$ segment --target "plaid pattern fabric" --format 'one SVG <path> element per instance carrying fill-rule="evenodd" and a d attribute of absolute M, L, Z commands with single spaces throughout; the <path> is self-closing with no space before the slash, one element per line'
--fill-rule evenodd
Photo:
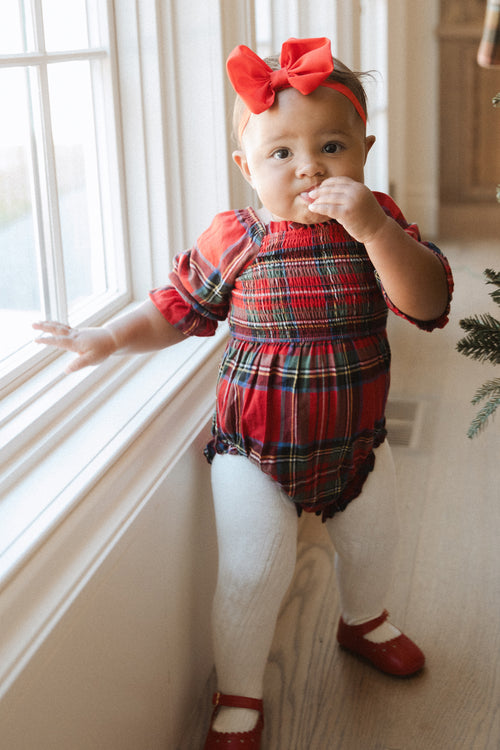
<path fill-rule="evenodd" d="M 302 510 L 330 517 L 358 495 L 374 463 L 374 449 L 386 438 L 384 413 L 389 385 L 390 350 L 385 331 L 388 307 L 401 314 L 386 297 L 363 245 L 355 242 L 335 221 L 310 226 L 276 221 L 265 227 L 252 209 L 220 214 L 192 250 L 177 257 L 170 287 L 152 293 L 151 298 L 169 321 L 185 332 L 207 335 L 214 331 L 218 321 L 228 316 L 231 334 L 220 368 L 212 440 L 206 451 L 210 461 L 217 451 L 246 455 L 278 482 L 297 505 L 299 515 Z M 417 227 L 408 225 L 392 200 L 380 194 L 379 203 L 411 234 L 418 237 Z M 414 324 L 429 329 L 446 324 L 445 314 L 438 321 Z M 437 248 L 432 247 L 446 268 L 451 288 L 451 271 Z"/>

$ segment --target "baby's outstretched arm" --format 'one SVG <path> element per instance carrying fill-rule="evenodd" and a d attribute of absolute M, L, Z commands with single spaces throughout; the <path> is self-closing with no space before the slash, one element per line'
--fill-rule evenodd
<path fill-rule="evenodd" d="M 309 206 L 310 210 L 336 219 L 359 242 L 363 243 L 389 297 L 398 308 L 410 317 L 420 320 L 434 320 L 442 315 L 448 302 L 448 290 L 444 268 L 433 252 L 406 233 L 399 224 L 386 214 L 367 186 L 348 177 L 327 178 L 310 196 L 315 199 Z"/>
<path fill-rule="evenodd" d="M 35 339 L 36 343 L 57 347 L 79 355 L 66 367 L 66 373 L 74 372 L 86 366 L 98 364 L 114 354 L 142 353 L 165 348 L 187 338 L 164 318 L 151 301 L 147 300 L 137 309 L 102 327 L 86 328 L 75 328 L 53 321 L 46 321 L 33 324 L 33 328 L 46 334 Z"/>

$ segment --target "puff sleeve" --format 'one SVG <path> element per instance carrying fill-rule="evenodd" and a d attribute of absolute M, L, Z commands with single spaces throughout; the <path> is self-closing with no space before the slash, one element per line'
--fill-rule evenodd
<path fill-rule="evenodd" d="M 150 298 L 157 308 L 168 321 L 185 335 L 208 336 L 214 335 L 219 322 L 226 318 L 229 310 L 231 294 L 236 278 L 248 264 L 252 262 L 260 247 L 260 243 L 246 210 L 224 212 L 216 216 L 210 226 L 198 239 L 194 247 L 176 256 L 168 285 L 150 292 Z"/>
<path fill-rule="evenodd" d="M 399 316 L 407 320 L 421 329 L 427 331 L 431 331 L 437 328 L 442 328 L 447 324 L 450 308 L 453 290 L 453 281 L 452 272 L 447 259 L 436 245 L 430 242 L 422 241 L 417 224 L 409 224 L 401 211 L 394 201 L 386 194 L 375 192 L 374 194 L 384 211 L 400 225 L 411 237 L 431 250 L 441 263 L 445 272 L 448 290 L 448 300 L 446 308 L 439 318 L 432 320 L 419 320 L 407 315 L 396 306 L 389 297 L 384 288 L 377 273 L 378 281 L 384 298 L 389 309 Z"/>

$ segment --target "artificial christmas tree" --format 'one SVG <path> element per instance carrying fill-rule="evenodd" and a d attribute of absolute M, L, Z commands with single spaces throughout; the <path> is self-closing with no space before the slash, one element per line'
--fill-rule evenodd
<path fill-rule="evenodd" d="M 488 312 L 479 315 L 471 316 L 460 321 L 460 326 L 467 332 L 467 336 L 460 340 L 457 345 L 458 351 L 469 357 L 482 361 L 488 361 L 496 365 L 500 364 L 500 321 Z M 484 427 L 489 417 L 493 414 L 500 404 L 500 378 L 485 382 L 476 392 L 472 400 L 474 405 L 485 402 L 471 424 L 467 434 L 472 438 Z M 500 307 L 500 273 L 488 269 L 484 272 L 488 282 L 497 288 L 489 294 Z"/>
<path fill-rule="evenodd" d="M 468 334 L 456 344 L 458 351 L 480 361 L 487 361 L 500 365 L 500 322 L 490 312 L 462 319 L 459 324 Z M 489 68 L 500 66 L 500 0 L 488 0 L 485 16 L 482 39 L 478 51 L 477 60 L 480 66 Z M 475 405 L 485 402 L 471 424 L 467 434 L 471 439 L 483 428 L 500 404 L 500 377 L 486 382 L 476 391 L 471 403 Z M 488 269 L 484 272 L 488 283 L 497 287 L 490 295 L 500 307 L 500 273 Z M 493 107 L 500 107 L 500 92 L 492 99 Z M 497 185 L 497 199 L 500 203 L 500 185 Z"/>

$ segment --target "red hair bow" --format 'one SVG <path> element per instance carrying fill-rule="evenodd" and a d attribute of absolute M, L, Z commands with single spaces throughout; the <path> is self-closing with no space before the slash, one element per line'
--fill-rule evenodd
<path fill-rule="evenodd" d="M 306 96 L 321 85 L 334 69 L 332 57 L 330 39 L 324 38 L 298 39 L 292 38 L 283 43 L 280 58 L 281 69 L 274 71 L 257 55 L 245 45 L 238 46 L 231 53 L 227 61 L 227 72 L 234 89 L 252 113 L 258 114 L 270 108 L 274 102 L 276 92 L 284 88 L 293 87 Z"/>

